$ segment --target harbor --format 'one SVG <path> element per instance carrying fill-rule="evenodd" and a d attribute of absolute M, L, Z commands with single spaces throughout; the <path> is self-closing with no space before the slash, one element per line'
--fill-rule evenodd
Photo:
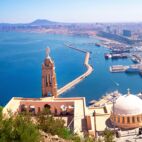
<path fill-rule="evenodd" d="M 89 64 L 95 69 L 92 73 L 70 89 L 69 89 L 58 97 L 79 97 L 81 96 L 86 97 L 87 102 L 98 99 L 107 92 L 111 92 L 118 89 L 124 94 L 129 87 L 135 93 L 142 91 L 142 86 L 141 82 L 142 80 L 141 76 L 136 74 L 132 75 L 124 72 L 120 73 L 113 73 L 109 71 L 109 67 L 115 65 L 119 65 L 128 66 L 135 63 L 129 58 L 123 59 L 113 59 L 105 60 L 104 54 L 108 52 L 109 48 L 95 46 L 95 44 L 89 44 L 95 42 L 95 39 L 90 37 L 78 37 L 63 35 L 65 36 L 57 35 L 49 35 L 35 34 L 35 35 L 24 33 L 11 33 L 11 40 L 15 40 L 13 50 L 10 45 L 10 41 L 6 43 L 1 41 L 1 47 L 4 46 L 3 50 L 1 50 L 1 62 L 1 74 L 0 78 L 3 83 L 3 86 L 0 86 L 3 96 L 3 101 L 1 101 L 1 105 L 5 105 L 10 98 L 11 98 L 13 93 L 18 97 L 19 95 L 23 97 L 37 97 L 41 96 L 41 91 L 40 80 L 39 76 L 41 75 L 41 63 L 45 55 L 45 48 L 48 44 L 51 49 L 51 54 L 54 60 L 56 72 L 58 83 L 57 85 L 59 89 L 61 88 L 81 75 L 86 72 L 87 69 L 84 63 L 86 53 L 80 52 L 76 50 L 67 47 L 64 43 L 68 42 L 73 43 L 72 47 L 73 46 L 79 49 L 82 49 L 89 52 L 93 52 L 90 55 Z M 22 39 L 26 37 L 30 41 L 34 41 L 23 45 L 19 49 L 19 42 L 24 43 Z M 5 40 L 10 36 L 7 32 L 5 35 L 2 35 Z M 7 90 L 8 83 L 7 80 L 11 80 L 12 83 Z M 20 59 L 17 61 L 15 61 L 15 57 Z M 19 85 L 19 76 L 21 81 Z M 135 81 L 136 86 L 135 87 L 133 81 Z M 36 43 L 34 47 L 32 43 Z M 22 62 L 26 60 L 26 64 Z M 14 91 L 18 88 L 18 92 Z M 21 58 L 18 57 L 21 53 Z M 18 38 L 16 41 L 14 37 Z M 39 57 L 37 59 L 37 52 Z M 139 53 L 137 50 L 135 53 Z M 34 42 L 39 40 L 39 42 Z M 21 37 L 20 39 L 17 37 Z M 14 75 L 10 74 L 14 73 Z M 94 92 L 93 94 L 90 92 Z"/>
<path fill-rule="evenodd" d="M 109 71 L 113 73 L 126 72 L 124 73 L 133 74 L 140 74 L 138 75 L 142 76 L 142 48 L 140 47 L 136 47 L 138 46 L 133 45 L 133 47 L 126 44 L 118 43 L 114 43 L 110 41 L 102 41 L 102 44 L 107 45 L 108 51 L 110 52 L 104 53 L 104 56 L 105 60 L 109 60 L 109 59 L 113 60 L 124 59 L 128 59 L 132 61 L 134 63 L 127 66 L 119 64 L 121 65 L 113 65 L 109 67 Z"/>

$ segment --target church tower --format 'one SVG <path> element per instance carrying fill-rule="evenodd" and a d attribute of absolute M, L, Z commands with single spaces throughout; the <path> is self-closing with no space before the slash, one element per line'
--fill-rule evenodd
<path fill-rule="evenodd" d="M 57 88 L 56 77 L 54 63 L 50 57 L 49 54 L 50 50 L 48 47 L 46 50 L 46 57 L 43 64 L 42 65 L 42 97 L 46 97 L 50 95 L 56 97 L 57 97 Z"/>

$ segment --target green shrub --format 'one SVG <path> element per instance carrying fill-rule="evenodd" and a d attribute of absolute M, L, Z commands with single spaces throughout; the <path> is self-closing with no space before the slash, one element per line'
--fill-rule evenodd
<path fill-rule="evenodd" d="M 103 133 L 104 141 L 107 142 L 114 142 L 114 132 L 110 130 L 106 129 L 105 130 Z"/>
<path fill-rule="evenodd" d="M 38 129 L 36 125 L 32 123 L 32 121 L 28 118 L 24 116 L 20 115 L 19 115 L 15 117 L 11 117 L 6 119 L 2 119 L 0 125 L 0 142 L 39 142 L 40 140 L 40 134 Z"/>
<path fill-rule="evenodd" d="M 39 114 L 37 118 L 38 126 L 39 129 L 47 133 L 49 133 L 53 135 L 57 135 L 62 138 L 65 139 L 72 140 L 76 142 L 80 142 L 80 138 L 76 135 L 75 135 L 69 130 L 64 126 L 64 122 L 65 124 L 64 120 L 57 118 L 59 119 L 55 119 L 50 113 L 45 113 L 45 111 L 42 112 L 44 113 Z M 50 112 L 48 111 L 46 110 L 46 112 Z"/>

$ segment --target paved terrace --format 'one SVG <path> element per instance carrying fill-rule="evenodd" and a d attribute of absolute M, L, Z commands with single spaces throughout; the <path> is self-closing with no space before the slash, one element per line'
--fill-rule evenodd
<path fill-rule="evenodd" d="M 85 51 L 81 49 L 77 49 L 77 48 L 70 46 L 66 46 L 70 48 L 71 48 L 80 52 L 86 53 L 84 64 L 86 66 L 87 70 L 86 72 L 75 79 L 69 83 L 64 86 L 65 87 L 60 88 L 57 92 L 58 96 L 63 93 L 65 92 L 74 86 L 79 83 L 88 76 L 92 73 L 93 69 L 91 65 L 89 63 L 90 53 Z"/>

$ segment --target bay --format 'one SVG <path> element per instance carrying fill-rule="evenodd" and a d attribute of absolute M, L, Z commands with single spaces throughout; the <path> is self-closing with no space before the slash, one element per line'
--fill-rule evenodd
<path fill-rule="evenodd" d="M 0 105 L 4 105 L 13 97 L 25 97 L 29 98 L 33 97 L 41 97 L 41 67 L 45 57 L 45 51 L 46 47 L 50 47 L 51 51 L 51 56 L 55 63 L 57 80 L 58 84 L 58 88 L 62 87 L 67 83 L 71 81 L 86 71 L 84 64 L 84 60 L 85 54 L 72 49 L 68 48 L 64 45 L 65 42 L 69 42 L 73 43 L 75 47 L 87 50 L 92 52 L 90 62 L 94 69 L 93 73 L 80 83 L 65 93 L 59 97 L 85 97 L 88 102 L 93 99 L 99 99 L 101 96 L 118 89 L 122 93 L 126 93 L 128 88 L 130 88 L 132 93 L 136 94 L 142 91 L 142 78 L 138 75 L 130 75 L 123 73 L 109 73 L 109 66 L 117 64 L 128 65 L 132 64 L 131 59 L 113 60 L 104 60 L 104 53 L 108 52 L 106 48 L 102 47 L 96 47 L 95 45 L 96 39 L 92 37 L 74 36 L 64 35 L 32 33 L 20 33 L 8 32 L 4 32 L 0 34 Z"/>

